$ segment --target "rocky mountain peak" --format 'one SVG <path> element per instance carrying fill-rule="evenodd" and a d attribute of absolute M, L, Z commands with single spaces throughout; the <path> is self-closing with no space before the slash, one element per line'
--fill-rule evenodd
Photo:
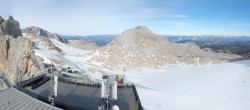
<path fill-rule="evenodd" d="M 220 53 L 207 52 L 200 49 L 196 44 L 192 43 L 182 43 L 180 44 L 168 42 L 168 40 L 164 37 L 153 33 L 147 28 L 143 26 L 138 26 L 138 27 L 126 30 L 118 37 L 109 44 L 85 56 L 91 56 L 90 62 L 93 61 L 102 63 L 102 65 L 108 68 L 117 69 L 121 69 L 125 66 L 128 70 L 140 70 L 144 68 L 159 68 L 167 64 L 177 64 L 181 63 L 190 64 L 196 64 L 196 57 L 199 56 L 200 58 L 200 64 L 207 64 L 211 62 L 216 63 L 223 62 L 222 58 L 226 60 L 240 58 L 240 56 Z"/>
<path fill-rule="evenodd" d="M 16 67 L 18 66 L 20 71 L 19 71 L 21 76 L 20 80 L 26 79 L 33 76 L 37 75 L 40 68 L 39 65 L 41 64 L 42 60 L 41 58 L 36 56 L 33 50 L 35 47 L 34 42 L 33 42 L 26 38 L 17 36 L 23 36 L 19 27 L 19 22 L 15 20 L 11 15 L 8 19 L 9 20 L 4 20 L 0 15 L 0 74 L 5 74 L 7 78 L 13 85 L 16 78 L 15 72 L 16 74 Z"/>
<path fill-rule="evenodd" d="M 13 16 L 9 16 L 8 20 L 14 20 Z"/>
<path fill-rule="evenodd" d="M 0 35 L 10 35 L 14 37 L 22 36 L 22 34 L 20 28 L 19 22 L 15 20 L 14 19 L 12 16 L 9 16 L 8 20 L 4 20 L 0 15 Z"/>
<path fill-rule="evenodd" d="M 1 25 L 4 20 L 0 15 L 0 23 Z"/>
<path fill-rule="evenodd" d="M 36 35 L 37 36 L 43 36 L 48 37 L 47 32 L 47 31 L 40 28 L 40 27 L 30 26 L 32 27 L 27 27 L 21 31 L 24 33 L 27 33 Z"/>
<path fill-rule="evenodd" d="M 29 27 L 24 28 L 26 29 L 22 29 L 22 32 L 28 34 L 30 36 L 36 37 L 39 36 L 47 37 L 51 38 L 56 39 L 64 43 L 66 42 L 66 41 L 63 36 L 61 36 L 55 33 L 48 32 L 48 31 L 43 29 L 39 27 L 33 26 Z"/>
<path fill-rule="evenodd" d="M 133 29 L 136 30 L 138 32 L 142 34 L 143 33 L 149 33 L 153 34 L 152 31 L 147 28 L 148 27 L 142 26 L 138 26 Z"/>
<path fill-rule="evenodd" d="M 134 37 L 138 36 L 145 37 L 142 35 L 154 35 L 154 33 L 151 33 L 153 32 L 146 27 L 144 26 L 137 26 L 137 27 L 130 29 L 124 31 L 120 36 L 134 36 Z"/>
<path fill-rule="evenodd" d="M 137 26 L 137 27 L 130 29 L 124 31 L 120 36 L 116 39 L 112 41 L 112 44 L 116 44 L 120 45 L 120 44 L 124 45 L 131 46 L 134 48 L 137 47 L 139 48 L 144 45 L 160 45 L 159 41 L 160 42 L 164 42 L 163 43 L 169 42 L 168 41 L 165 37 L 161 36 L 155 34 L 146 27 L 144 26 Z"/>

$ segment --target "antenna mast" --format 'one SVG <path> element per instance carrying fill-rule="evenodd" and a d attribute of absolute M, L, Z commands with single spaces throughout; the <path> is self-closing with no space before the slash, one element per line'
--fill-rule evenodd
<path fill-rule="evenodd" d="M 53 75 L 53 66 L 52 68 L 53 64 L 52 59 L 52 53 L 51 56 L 51 64 L 50 71 L 51 75 L 50 73 L 51 77 L 51 95 L 49 97 L 49 101 L 52 103 L 50 104 L 54 106 L 55 104 L 54 100 L 55 98 L 56 96 L 57 98 L 57 90 L 58 76 L 57 77 L 54 73 Z"/>

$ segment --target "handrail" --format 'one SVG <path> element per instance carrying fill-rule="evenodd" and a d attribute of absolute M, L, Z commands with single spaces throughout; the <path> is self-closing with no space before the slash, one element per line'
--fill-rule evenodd
<path fill-rule="evenodd" d="M 39 75 L 35 77 L 29 79 L 19 82 L 19 85 L 22 87 L 26 86 L 30 83 L 46 75 L 47 74 L 42 74 L 40 75 Z"/>
<path fill-rule="evenodd" d="M 139 96 L 136 89 L 135 85 L 132 85 L 133 90 L 135 94 L 136 100 L 137 105 L 138 103 L 138 108 L 139 110 L 143 110 L 143 108 L 141 102 L 139 98 Z"/>

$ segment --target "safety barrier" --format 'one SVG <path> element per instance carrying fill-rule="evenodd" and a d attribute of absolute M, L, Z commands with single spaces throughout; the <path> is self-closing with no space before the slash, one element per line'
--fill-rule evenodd
<path fill-rule="evenodd" d="M 24 87 L 28 86 L 29 85 L 40 78 L 44 77 L 45 76 L 47 75 L 45 74 L 44 74 L 31 78 L 30 79 L 19 82 L 19 86 Z"/>

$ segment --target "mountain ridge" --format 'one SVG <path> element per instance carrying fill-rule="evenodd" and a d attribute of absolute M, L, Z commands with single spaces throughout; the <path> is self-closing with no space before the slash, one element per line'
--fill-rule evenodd
<path fill-rule="evenodd" d="M 66 41 L 64 37 L 59 35 L 56 33 L 52 33 L 39 27 L 33 26 L 29 27 L 24 28 L 26 29 L 22 29 L 22 33 L 25 33 L 27 37 L 28 36 L 32 36 L 35 37 L 40 36 L 47 37 L 51 38 L 56 39 L 64 43 L 66 43 Z"/>
<path fill-rule="evenodd" d="M 199 48 L 196 44 L 192 43 L 185 43 L 179 44 L 170 42 L 163 36 L 158 35 L 153 33 L 147 28 L 143 26 L 139 26 L 134 28 L 123 31 L 121 35 L 103 47 L 102 47 L 91 53 L 86 55 L 92 58 L 88 62 L 99 62 L 103 64 L 101 65 L 110 68 L 117 69 L 121 69 L 124 65 L 128 68 L 132 70 L 140 70 L 144 68 L 160 68 L 167 64 L 176 64 L 180 63 L 191 64 L 195 64 L 196 57 L 199 56 L 201 64 L 207 64 L 212 62 L 214 63 L 218 63 L 232 59 L 241 58 L 241 56 L 236 55 L 232 55 L 221 53 L 214 53 L 210 51 L 204 51 Z"/>

